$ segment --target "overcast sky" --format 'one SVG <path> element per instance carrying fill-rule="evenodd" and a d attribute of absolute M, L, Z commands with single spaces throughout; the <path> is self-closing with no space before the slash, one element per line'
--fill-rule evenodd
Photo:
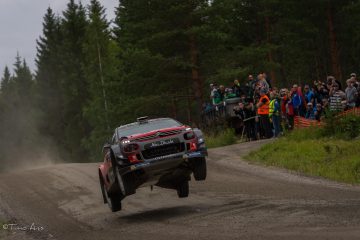
<path fill-rule="evenodd" d="M 42 23 L 44 14 L 49 6 L 57 13 L 61 15 L 69 0 L 0 0 L 0 66 L 1 76 L 6 65 L 12 68 L 17 53 L 18 51 L 21 57 L 25 58 L 32 71 L 36 70 L 34 61 L 36 53 L 36 39 L 42 34 Z M 107 9 L 107 15 L 109 19 L 113 19 L 115 8 L 118 4 L 118 0 L 99 0 Z M 88 4 L 91 0 L 82 0 L 83 5 Z"/>

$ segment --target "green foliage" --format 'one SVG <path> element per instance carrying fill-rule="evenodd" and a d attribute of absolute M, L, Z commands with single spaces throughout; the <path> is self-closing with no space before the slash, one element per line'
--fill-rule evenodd
<path fill-rule="evenodd" d="M 281 167 L 315 176 L 319 176 L 339 181 L 351 183 L 360 183 L 360 150 L 356 147 L 360 142 L 359 140 L 345 140 L 342 138 L 348 138 L 350 133 L 345 125 L 338 127 L 344 129 L 334 131 L 315 128 L 296 130 L 275 142 L 266 145 L 258 151 L 250 153 L 246 158 L 246 160 L 259 162 L 269 166 L 276 166 Z M 354 121 L 354 117 L 349 117 L 340 122 L 349 124 Z M 357 124 L 359 123 L 359 119 L 357 119 Z M 360 129 L 357 125 L 357 131 Z"/>
<path fill-rule="evenodd" d="M 354 115 L 350 114 L 352 115 L 347 115 L 342 117 L 330 116 L 326 119 L 325 125 L 321 132 L 322 136 L 327 137 L 333 137 L 348 140 L 354 139 L 360 135 L 360 116 Z"/>
<path fill-rule="evenodd" d="M 237 139 L 233 130 L 234 129 L 227 129 L 223 131 L 216 134 L 208 134 L 205 136 L 206 144 L 208 148 L 213 148 L 225 146 L 229 145 L 234 144 L 237 142 Z"/>

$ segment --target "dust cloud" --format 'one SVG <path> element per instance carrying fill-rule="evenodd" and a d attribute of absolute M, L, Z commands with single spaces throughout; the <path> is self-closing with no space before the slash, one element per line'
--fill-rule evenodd
<path fill-rule="evenodd" d="M 34 108 L 30 107 L 12 105 L 8 106 L 1 104 L 0 113 L 0 172 L 10 172 L 22 170 L 38 168 L 61 162 L 59 150 L 51 139 L 41 134 L 39 121 L 41 113 Z"/>

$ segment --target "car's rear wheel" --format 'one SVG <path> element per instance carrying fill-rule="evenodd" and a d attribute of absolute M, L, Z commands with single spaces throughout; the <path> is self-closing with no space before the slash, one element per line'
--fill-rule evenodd
<path fill-rule="evenodd" d="M 202 158 L 198 158 L 194 159 L 193 164 L 192 162 L 193 168 L 193 174 L 196 181 L 202 181 L 206 179 L 207 173 L 206 159 L 203 156 Z"/>
<path fill-rule="evenodd" d="M 189 183 L 187 180 L 182 182 L 177 186 L 177 193 L 179 198 L 184 198 L 188 197 L 189 193 Z"/>
<path fill-rule="evenodd" d="M 111 196 L 109 196 L 108 192 L 106 190 L 105 186 L 103 186 L 105 196 L 106 200 L 107 203 L 111 211 L 114 212 L 120 211 L 122 209 L 122 205 L 121 201 L 122 199 L 120 195 L 118 194 Z"/>

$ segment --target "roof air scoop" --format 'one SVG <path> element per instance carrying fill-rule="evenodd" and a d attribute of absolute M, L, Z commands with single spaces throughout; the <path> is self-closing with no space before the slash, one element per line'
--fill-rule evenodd
<path fill-rule="evenodd" d="M 148 123 L 148 118 L 149 120 L 148 116 L 143 116 L 145 117 L 141 117 L 137 118 L 137 122 L 140 124 L 143 124 Z"/>

